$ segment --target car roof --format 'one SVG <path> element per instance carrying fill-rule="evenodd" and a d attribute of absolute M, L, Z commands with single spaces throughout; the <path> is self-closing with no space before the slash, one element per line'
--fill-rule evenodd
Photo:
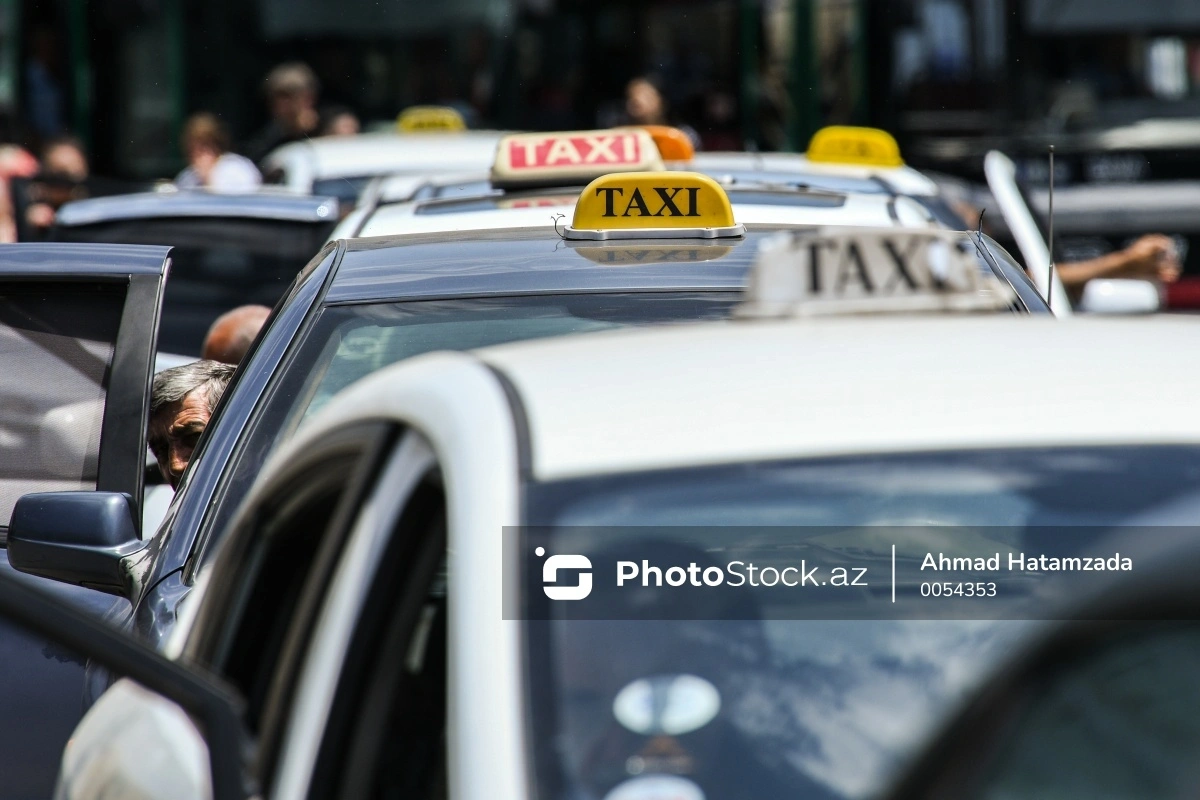
<path fill-rule="evenodd" d="M 363 220 L 358 235 L 368 236 L 427 231 L 460 231 L 544 227 L 560 215 L 569 223 L 574 207 L 573 197 L 577 197 L 584 187 L 570 187 L 562 189 L 549 188 L 529 195 L 518 193 L 391 204 L 378 207 Z M 930 213 L 912 199 L 881 194 L 805 192 L 794 189 L 776 189 L 737 187 L 728 190 L 737 221 L 748 224 L 876 226 L 929 226 L 932 220 Z M 562 204 L 546 207 L 499 207 L 515 199 L 534 196 L 559 197 Z"/>
<path fill-rule="evenodd" d="M 545 219 L 540 227 L 460 232 L 450 239 L 442 231 L 344 240 L 346 248 L 324 298 L 327 304 L 413 299 L 454 298 L 571 292 L 666 291 L 740 291 L 762 240 L 784 230 L 802 230 L 809 226 L 747 223 L 746 236 L 717 240 L 677 239 L 620 240 L 607 242 L 565 241 Z"/>
<path fill-rule="evenodd" d="M 71 227 L 125 220 L 159 218 L 204 217 L 208 218 L 221 217 L 306 222 L 328 222 L 338 218 L 338 201 L 331 197 L 306 196 L 280 192 L 233 193 L 213 193 L 202 191 L 167 191 L 108 196 L 68 202 L 58 210 L 54 221 L 57 226 Z"/>
<path fill-rule="evenodd" d="M 365 133 L 349 136 L 327 136 L 290 143 L 277 148 L 263 160 L 268 172 L 276 168 L 288 171 L 288 184 L 293 186 L 293 172 L 299 171 L 310 181 L 334 178 L 350 178 L 408 172 L 431 174 L 446 171 L 489 169 L 494 157 L 496 145 L 504 134 L 498 131 L 463 131 L 450 133 L 395 133 L 387 132 Z"/>
<path fill-rule="evenodd" d="M 424 299 L 568 292 L 639 290 L 740 290 L 760 240 L 775 230 L 750 225 L 747 235 L 719 242 L 699 240 L 631 240 L 607 243 L 563 241 L 543 217 L 541 227 L 463 232 L 450 239 L 440 232 L 347 240 L 345 253 L 324 299 L 328 303 L 398 299 Z"/>
<path fill-rule="evenodd" d="M 515 390 L 529 430 L 533 475 L 542 480 L 695 465 L 869 453 L 1047 446 L 1200 443 L 1200 420 L 1191 400 L 1200 390 L 1200 373 L 1179 368 L 1178 353 L 1200 347 L 1200 327 L 1190 320 L 1158 319 L 1148 321 L 1020 319 L 1004 316 L 849 317 L 799 321 L 702 323 L 655 330 L 626 330 L 507 345 L 478 351 L 478 358 L 502 373 Z"/>
<path fill-rule="evenodd" d="M 9 275 L 60 273 L 66 277 L 79 274 L 81 260 L 88 262 L 88 274 L 94 276 L 127 277 L 132 274 L 161 274 L 163 263 L 171 251 L 170 246 L 114 244 L 38 242 L 0 245 L 0 256 L 3 260 L 5 270 Z"/>
<path fill-rule="evenodd" d="M 880 167 L 816 162 L 810 161 L 804 154 L 792 153 L 700 152 L 690 162 L 679 167 L 685 169 L 692 169 L 711 174 L 723 172 L 734 173 L 776 173 L 782 175 L 808 175 L 850 179 L 881 184 L 901 194 L 927 196 L 939 194 L 937 184 L 930 178 L 910 167 Z"/>

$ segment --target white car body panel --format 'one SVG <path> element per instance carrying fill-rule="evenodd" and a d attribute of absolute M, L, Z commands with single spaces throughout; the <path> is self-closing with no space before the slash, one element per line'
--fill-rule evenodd
<path fill-rule="evenodd" d="M 414 365 L 401 386 L 387 379 L 388 371 L 369 376 L 341 393 L 336 403 L 306 423 L 270 461 L 263 474 L 276 472 L 323 434 L 353 419 L 394 419 L 421 433 L 436 453 L 447 491 L 450 571 L 462 587 L 449 603 L 449 725 L 450 796 L 497 800 L 520 800 L 529 796 L 525 766 L 524 703 L 519 670 L 519 622 L 501 619 L 502 588 L 502 526 L 518 524 L 518 460 L 516 431 L 508 402 L 497 378 L 475 359 L 463 354 L 435 354 Z M 380 514 L 375 525 L 360 526 L 346 553 L 357 566 L 340 571 L 330 590 L 324 612 L 355 601 L 372 577 L 375 560 L 354 560 L 359 538 L 385 538 L 391 535 L 393 519 Z M 289 788 L 285 797 L 302 797 L 313 765 L 298 743 L 305 738 L 315 741 L 321 731 L 294 717 L 277 786 Z M 305 675 L 294 699 L 294 708 L 318 707 L 337 679 L 333 661 Z M 332 612 L 316 627 L 308 654 L 308 666 L 321 665 L 319 654 L 346 636 L 342 621 Z M 380 496 L 396 496 L 396 486 L 381 486 Z"/>
<path fill-rule="evenodd" d="M 433 176 L 445 171 L 487 170 L 493 161 L 497 143 L 504 134 L 496 131 L 465 131 L 453 133 L 365 133 L 352 136 L 326 136 L 283 145 L 268 155 L 263 163 L 266 172 L 282 170 L 286 186 L 298 192 L 310 193 L 316 180 L 411 173 Z"/>
<path fill-rule="evenodd" d="M 735 219 L 741 224 L 862 226 L 871 227 L 928 227 L 936 224 L 926 210 L 914 201 L 906 197 L 890 198 L 886 195 L 848 194 L 843 206 L 831 207 L 787 205 L 741 204 L 732 196 Z M 569 225 L 574 213 L 574 204 L 545 207 L 494 209 L 456 213 L 420 214 L 423 203 L 403 203 L 379 207 L 364 224 L 359 236 L 395 235 L 404 233 L 443 232 L 537 228 L 553 224 L 556 217 L 561 225 Z"/>
<path fill-rule="evenodd" d="M 774 323 L 715 323 L 648 332 L 629 330 L 504 346 L 480 351 L 480 357 L 503 372 L 520 392 L 528 419 L 534 476 L 546 480 L 606 473 L 762 459 L 968 448 L 1200 442 L 1200 420 L 1191 401 L 1200 390 L 1200 374 L 1180 367 L 1177 353 L 1200 347 L 1200 327 L 1190 320 L 1076 320 L 1069 323 L 999 315 L 961 318 L 865 317 Z"/>
<path fill-rule="evenodd" d="M 838 176 L 862 179 L 880 178 L 899 193 L 907 195 L 934 196 L 939 193 L 937 185 L 933 180 L 913 168 L 906 166 L 887 168 L 816 162 L 811 162 L 804 154 L 786 153 L 701 152 L 696 154 L 690 163 L 696 169 L 709 173 L 725 170 L 748 170 Z"/>
<path fill-rule="evenodd" d="M 1005 154 L 991 150 L 985 157 L 984 165 L 989 187 L 1020 250 L 1025 262 L 1027 272 L 1043 296 L 1049 299 L 1052 312 L 1059 317 L 1071 316 L 1071 305 L 1058 273 L 1050 274 L 1050 251 L 1039 230 L 1030 210 L 1021 196 L 1017 186 L 1015 165 Z"/>

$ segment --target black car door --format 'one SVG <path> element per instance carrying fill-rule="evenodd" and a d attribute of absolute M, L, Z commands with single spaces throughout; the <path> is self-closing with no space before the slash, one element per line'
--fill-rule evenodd
<path fill-rule="evenodd" d="M 99 490 L 130 494 L 140 512 L 146 448 L 145 430 L 161 300 L 169 262 L 169 247 L 62 244 L 0 245 L 0 570 L 101 615 L 113 610 L 114 602 L 128 606 L 128 601 L 94 591 L 17 573 L 9 564 L 6 541 L 9 519 L 18 497 L 34 491 Z M 46 643 L 0 625 L 0 761 L 0 800 L 51 796 L 62 748 L 81 714 L 83 664 Z"/>

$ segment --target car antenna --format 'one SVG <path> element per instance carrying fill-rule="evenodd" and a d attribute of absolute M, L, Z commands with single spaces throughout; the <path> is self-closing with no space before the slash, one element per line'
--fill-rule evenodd
<path fill-rule="evenodd" d="M 1052 143 L 1049 147 L 1049 231 L 1048 253 L 1049 257 L 1046 296 L 1047 308 L 1052 310 L 1052 304 L 1054 280 L 1054 189 L 1055 167 L 1055 149 Z"/>

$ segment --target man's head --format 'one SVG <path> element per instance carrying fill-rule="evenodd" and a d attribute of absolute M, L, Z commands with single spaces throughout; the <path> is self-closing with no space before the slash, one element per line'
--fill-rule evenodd
<path fill-rule="evenodd" d="M 261 305 L 245 305 L 234 309 L 224 314 L 215 321 L 206 336 L 202 349 L 202 359 L 237 365 L 241 361 L 271 312 L 269 307 Z"/>
<path fill-rule="evenodd" d="M 296 133 L 308 133 L 317 124 L 318 118 L 315 110 L 318 88 L 318 82 L 315 75 L 307 65 L 301 62 L 288 62 L 275 67 L 266 77 L 265 88 L 272 117 L 286 129 Z"/>
<path fill-rule="evenodd" d="M 158 462 L 161 471 L 172 487 L 176 488 L 196 444 L 208 423 L 213 409 L 226 388 L 235 368 L 215 361 L 198 361 L 158 372 L 153 379 L 148 432 L 148 443 Z"/>
<path fill-rule="evenodd" d="M 46 143 L 42 150 L 42 171 L 47 175 L 64 178 L 74 181 L 85 181 L 89 176 L 89 164 L 81 140 L 71 136 L 61 136 L 53 139 Z"/>

